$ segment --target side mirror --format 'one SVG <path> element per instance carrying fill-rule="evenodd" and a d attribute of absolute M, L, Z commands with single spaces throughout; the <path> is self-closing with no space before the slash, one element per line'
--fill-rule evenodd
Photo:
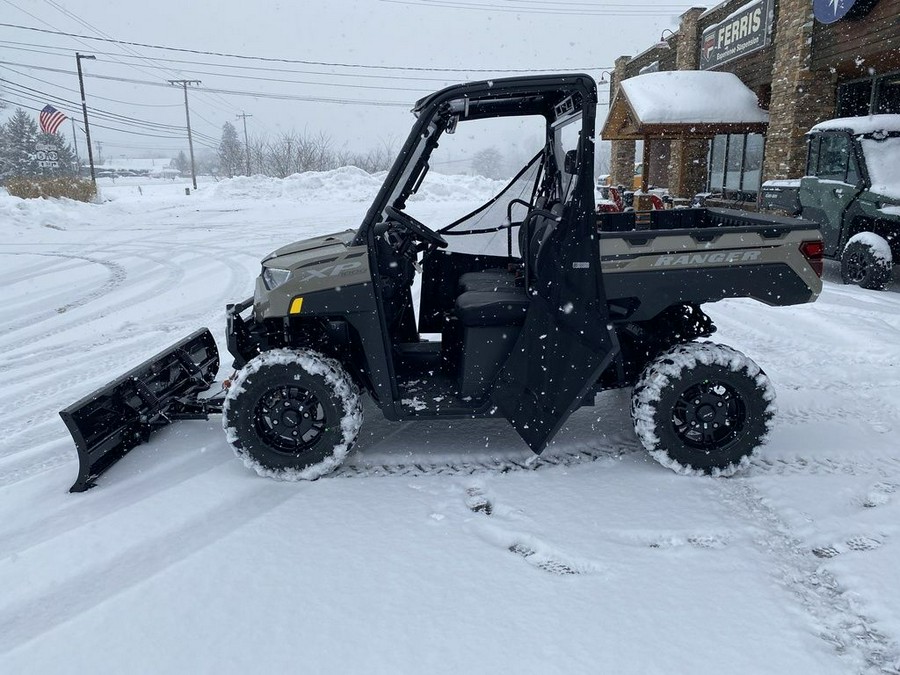
<path fill-rule="evenodd" d="M 576 173 L 577 165 L 577 150 L 573 149 L 566 152 L 564 163 L 564 170 L 566 174 L 573 175 Z"/>

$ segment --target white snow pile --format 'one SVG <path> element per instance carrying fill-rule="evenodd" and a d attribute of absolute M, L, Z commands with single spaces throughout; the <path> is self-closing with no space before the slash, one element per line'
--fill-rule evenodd
<path fill-rule="evenodd" d="M 437 202 L 462 201 L 486 201 L 501 191 L 506 185 L 506 181 L 489 179 L 481 176 L 433 174 L 429 173 L 420 189 L 415 195 L 411 196 L 410 201 Z"/>
<path fill-rule="evenodd" d="M 237 177 L 222 181 L 202 192 L 206 198 L 217 201 L 225 199 L 284 200 L 303 202 L 320 202 L 324 205 L 330 202 L 368 202 L 374 199 L 383 183 L 386 173 L 370 174 L 358 168 L 350 166 L 328 171 L 295 174 L 282 179 L 263 176 Z M 477 176 L 448 175 L 429 172 L 418 193 L 412 196 L 410 201 L 485 201 L 501 190 L 505 183 Z"/>
<path fill-rule="evenodd" d="M 221 181 L 202 192 L 205 198 L 215 201 L 226 199 L 247 199 L 271 201 L 284 200 L 307 202 L 319 201 L 324 204 L 336 201 L 369 201 L 375 196 L 383 181 L 383 175 L 373 175 L 355 167 L 344 167 L 330 171 L 298 173 L 282 179 L 259 175 L 249 176 L 239 176 Z"/>
<path fill-rule="evenodd" d="M 4 189 L 0 194 L 0 231 L 7 235 L 28 228 L 36 226 L 54 229 L 66 229 L 71 224 L 91 222 L 92 210 L 97 206 L 68 199 L 23 199 L 11 196 Z"/>

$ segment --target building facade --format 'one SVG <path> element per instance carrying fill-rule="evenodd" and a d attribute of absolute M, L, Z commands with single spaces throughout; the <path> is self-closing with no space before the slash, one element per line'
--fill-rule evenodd
<path fill-rule="evenodd" d="M 710 9 L 695 7 L 682 14 L 678 31 L 665 31 L 659 42 L 635 57 L 624 56 L 617 59 L 610 89 L 611 102 L 617 83 L 629 77 L 660 70 L 714 70 L 732 72 L 757 95 L 760 106 L 771 113 L 766 134 L 734 134 L 691 140 L 651 142 L 649 176 L 651 185 L 666 186 L 675 197 L 690 197 L 701 192 L 722 193 L 728 200 L 754 202 L 762 180 L 800 177 L 805 169 L 805 133 L 816 123 L 834 117 L 900 112 L 900 0 L 728 0 Z M 635 162 L 635 141 L 613 141 L 611 170 L 613 183 L 630 184 Z"/>

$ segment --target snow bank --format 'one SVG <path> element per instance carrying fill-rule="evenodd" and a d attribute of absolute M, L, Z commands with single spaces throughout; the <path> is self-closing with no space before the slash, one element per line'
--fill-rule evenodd
<path fill-rule="evenodd" d="M 303 202 L 368 202 L 373 200 L 384 182 L 386 172 L 371 174 L 355 167 L 344 167 L 330 171 L 295 174 L 282 179 L 261 176 L 237 177 L 222 181 L 202 192 L 203 197 L 217 202 L 226 199 L 284 200 Z M 485 201 L 501 190 L 505 183 L 477 176 L 447 175 L 429 172 L 418 193 L 412 196 L 410 201 Z"/>
<path fill-rule="evenodd" d="M 92 211 L 98 206 L 68 199 L 23 199 L 9 195 L 7 191 L 3 190 L 0 193 L 0 231 L 7 235 L 13 232 L 32 227 L 47 227 L 53 229 L 65 229 L 73 223 L 89 222 Z"/>

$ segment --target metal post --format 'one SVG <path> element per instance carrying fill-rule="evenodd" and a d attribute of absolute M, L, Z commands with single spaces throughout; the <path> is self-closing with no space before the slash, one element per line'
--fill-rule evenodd
<path fill-rule="evenodd" d="M 201 81 L 197 80 L 168 80 L 169 84 L 182 86 L 184 91 L 184 97 L 186 117 L 186 121 L 190 155 L 192 181 L 193 189 L 196 190 L 197 186 L 194 155 L 191 130 L 188 99 L 187 88 L 189 84 L 200 85 Z"/>
<path fill-rule="evenodd" d="M 87 109 L 85 95 L 81 62 L 82 59 L 96 60 L 96 56 L 76 53 L 77 70 L 79 82 L 84 121 L 85 127 L 86 141 L 90 166 L 91 178 L 96 190 L 96 179 L 90 135 Z"/>
<path fill-rule="evenodd" d="M 250 174 L 250 151 L 248 141 L 247 131 L 246 118 L 252 116 L 252 114 L 247 114 L 242 111 L 241 115 L 236 115 L 236 118 L 243 118 L 243 127 L 245 139 L 246 170 L 246 175 L 249 176 Z"/>
<path fill-rule="evenodd" d="M 77 168 L 76 173 L 76 177 L 80 177 L 80 169 L 81 169 L 77 143 L 76 128 L 74 122 L 74 118 L 70 118 L 71 123 L 72 127 L 73 137 L 73 144 L 76 157 L 76 164 Z"/>

